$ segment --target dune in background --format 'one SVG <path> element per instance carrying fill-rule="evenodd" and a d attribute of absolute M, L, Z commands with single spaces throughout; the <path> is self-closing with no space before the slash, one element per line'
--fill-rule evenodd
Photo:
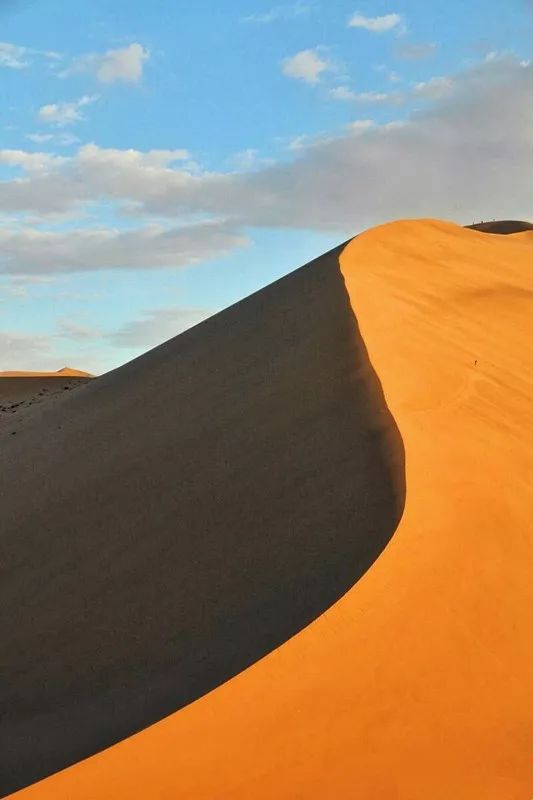
<path fill-rule="evenodd" d="M 363 408 L 371 408 L 377 439 L 393 492 L 387 498 L 398 513 L 400 451 L 389 412 L 399 429 L 405 450 L 406 505 L 398 529 L 382 553 L 348 593 L 301 632 L 224 684 L 144 731 L 15 795 L 22 800 L 115 800 L 119 797 L 199 800 L 296 798 L 397 800 L 521 800 L 532 791 L 533 645 L 531 562 L 532 549 L 533 445 L 529 431 L 533 415 L 532 256 L 529 238 L 490 236 L 433 219 L 392 223 L 363 233 L 346 246 L 271 286 L 266 315 L 259 320 L 251 306 L 249 332 L 278 337 L 282 328 L 295 348 L 293 369 L 316 348 L 300 348 L 287 332 L 294 314 L 304 315 L 315 335 L 334 312 L 330 299 L 307 306 L 318 271 L 323 281 L 344 281 L 343 320 L 347 321 L 345 302 L 355 317 L 367 354 L 354 375 L 378 376 L 383 393 L 365 379 L 342 396 L 352 404 L 370 384 Z M 335 500 L 337 484 L 374 486 L 369 472 L 354 471 L 349 457 L 355 440 L 351 440 L 334 470 L 329 457 L 321 464 L 328 491 L 316 484 L 305 500 L 317 497 L 311 517 Z M 333 356 L 342 342 L 334 338 L 324 360 L 296 369 L 294 408 L 303 413 L 320 384 L 313 370 L 330 364 L 336 376 L 350 373 L 347 348 L 339 362 Z M 128 366 L 124 376 L 144 376 L 142 400 L 150 396 L 150 378 L 174 346 L 171 342 Z M 119 370 L 64 401 L 64 410 L 89 419 L 91 393 L 106 379 L 119 385 Z M 41 648 L 53 659 L 57 623 L 51 620 L 50 637 L 41 636 Z M 284 281 L 294 281 L 294 292 L 282 295 L 282 320 L 273 317 Z M 101 391 L 98 430 L 112 420 Z M 22 442 L 16 441 L 9 449 L 24 475 Z M 263 361 L 269 380 L 279 380 L 275 359 Z M 167 502 L 157 483 L 148 485 L 146 495 Z M 321 378 L 337 398 L 340 388 L 328 373 Z M 346 502 L 347 519 L 357 519 L 357 502 Z M 353 418 L 346 406 L 339 437 Z M 31 512 L 25 519 L 24 537 L 32 537 Z M 323 534 L 336 530 L 334 522 L 323 519 Z M 149 477 L 154 464 L 146 459 L 141 469 Z M 292 448 L 291 427 L 285 427 L 286 446 Z M 313 431 L 321 415 L 316 415 L 306 432 Z M 13 520 L 21 519 L 22 508 L 15 506 Z M 113 400 L 126 402 L 118 390 Z M 299 369 L 309 380 L 301 385 Z M 223 362 L 216 380 L 225 375 Z"/>
<path fill-rule="evenodd" d="M 36 377 L 47 377 L 51 378 L 58 377 L 79 377 L 90 378 L 95 377 L 89 373 L 67 367 L 65 367 L 55 372 L 37 371 L 0 371 L 0 378 L 4 378 L 25 377 L 29 378 Z"/>
<path fill-rule="evenodd" d="M 524 232 L 529 232 L 533 231 L 533 224 L 525 221 L 509 220 L 493 220 L 495 221 L 481 222 L 466 227 L 470 229 L 485 233 L 503 235 L 511 235 Z"/>

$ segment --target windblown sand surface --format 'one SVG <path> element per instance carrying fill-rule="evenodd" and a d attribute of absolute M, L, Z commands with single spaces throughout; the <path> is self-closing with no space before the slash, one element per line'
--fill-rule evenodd
<path fill-rule="evenodd" d="M 312 548 L 321 552 L 304 583 L 298 574 L 298 591 L 309 592 L 329 548 L 320 548 L 321 535 L 334 550 L 344 528 L 375 542 L 369 521 L 381 519 L 374 503 L 361 515 L 359 485 L 374 493 L 377 476 L 364 471 L 351 426 L 361 414 L 373 424 L 378 483 L 382 486 L 382 544 L 402 496 L 398 467 L 403 466 L 393 418 L 405 447 L 406 505 L 396 533 L 368 570 L 346 595 L 297 635 L 226 683 L 171 716 L 109 749 L 20 792 L 20 800 L 221 799 L 503 800 L 530 798 L 533 785 L 533 643 L 531 561 L 532 552 L 533 446 L 530 428 L 533 411 L 533 251 L 525 238 L 488 236 L 447 223 L 429 220 L 392 223 L 358 236 L 341 252 L 330 254 L 247 301 L 202 326 L 62 402 L 80 429 L 70 443 L 65 433 L 55 462 L 37 452 L 37 472 L 51 467 L 60 481 L 53 508 L 66 523 L 63 547 L 75 520 L 64 511 L 77 498 L 86 509 L 115 475 L 116 508 L 107 497 L 101 524 L 124 513 L 129 528 L 141 510 L 126 507 L 121 487 L 144 476 L 146 505 L 156 496 L 164 508 L 172 488 L 151 478 L 164 450 L 154 450 L 163 403 L 183 365 L 181 356 L 170 371 L 168 358 L 180 341 L 188 354 L 208 334 L 216 333 L 214 349 L 248 310 L 252 349 L 238 352 L 239 369 L 228 375 L 229 358 L 196 361 L 206 380 L 222 382 L 223 389 L 211 411 L 227 432 L 229 423 L 246 425 L 250 405 L 239 399 L 243 386 L 221 407 L 244 363 L 244 352 L 261 355 L 264 367 L 245 384 L 250 393 L 268 364 L 263 392 L 284 378 L 289 393 L 278 395 L 282 409 L 291 398 L 288 423 L 275 429 L 286 440 L 275 453 L 260 447 L 260 458 L 244 463 L 250 481 L 240 495 L 246 503 L 261 464 L 260 482 L 272 504 L 298 528 L 302 516 L 321 521 Z M 57 525 L 34 535 L 40 510 L 52 511 L 41 494 L 26 513 L 30 478 L 23 454 L 38 432 L 27 431 L 28 440 L 12 442 L 7 456 L 15 466 L 23 500 L 12 503 L 7 518 L 30 548 L 23 553 L 11 543 L 26 583 L 26 608 L 49 594 L 53 580 L 60 580 L 62 596 L 70 601 L 73 593 L 64 576 L 77 577 L 90 549 L 57 556 L 47 580 L 28 565 L 39 538 L 39 560 L 54 547 Z M 137 435 L 122 427 L 114 442 L 132 458 L 125 475 L 111 459 L 102 485 L 93 475 L 78 494 L 68 479 L 84 434 L 100 431 L 99 448 L 118 419 L 105 401 L 106 393 L 138 423 L 126 398 L 133 387 L 142 408 L 151 396 L 155 420 L 142 444 L 151 448 L 143 460 L 134 447 Z M 30 734 L 39 704 L 52 719 L 59 694 L 31 692 L 27 709 L 20 705 L 11 729 L 21 731 L 14 758 L 26 747 L 39 749 Z M 33 634 L 26 628 L 20 646 L 35 639 L 52 676 L 65 633 L 51 611 L 46 626 L 37 618 Z M 343 329 L 353 311 L 392 417 L 387 412 L 360 343 L 350 351 L 344 331 L 321 341 L 322 332 L 342 309 Z M 120 524 L 113 523 L 111 539 L 119 535 L 120 546 L 105 545 L 93 518 L 88 530 L 105 574 L 126 553 Z M 320 465 L 322 479 L 305 488 L 309 473 L 295 485 L 297 459 L 304 455 L 314 474 L 326 443 L 330 445 Z M 282 465 L 294 492 L 285 509 L 278 506 L 279 485 L 269 483 Z M 221 452 L 209 427 L 206 443 L 196 438 L 204 469 Z M 129 559 L 120 578 L 124 593 L 140 578 Z M 172 550 L 168 546 L 146 565 L 153 578 Z M 253 453 L 261 440 L 255 416 L 245 440 Z M 341 486 L 345 513 L 342 523 L 324 513 L 338 507 Z M 346 296 L 320 287 L 344 278 Z M 155 582 L 154 597 L 171 591 L 171 583 Z M 171 395 L 172 405 L 183 415 L 184 394 Z M 87 615 L 103 590 L 85 595 Z M 175 470 L 173 485 L 183 501 L 182 474 Z M 256 353 L 264 336 L 276 338 L 276 345 Z M 304 552 L 310 528 L 292 542 Z M 83 630 L 81 607 L 68 622 Z M 258 393 L 255 400 L 270 417 L 273 409 Z M 151 536 L 154 510 L 144 517 L 144 528 Z M 138 548 L 139 526 L 134 527 L 128 546 Z M 294 442 L 295 421 L 309 419 Z M 325 435 L 314 435 L 328 409 Z M 71 694 L 81 698 L 87 673 Z M 186 419 L 189 426 L 203 411 L 197 407 Z M 20 692 L 28 691 L 32 675 L 20 683 Z M 303 438 L 313 435 L 313 446 L 305 451 Z M 168 376 L 163 385 L 159 369 L 164 362 Z M 354 373 L 348 364 L 351 357 L 360 358 Z M 184 443 L 165 462 L 168 470 Z M 176 427 L 163 424 L 167 440 Z M 114 646 L 123 647 L 118 625 Z M 295 332 L 294 318 L 308 322 Z"/>
<path fill-rule="evenodd" d="M 340 271 L 337 250 L 131 363 L 43 407 L 38 417 L 31 415 L 0 451 L 4 572 L 0 588 L 0 608 L 10 609 L 0 628 L 0 660 L 4 678 L 0 732 L 0 784 L 5 794 L 112 744 L 194 700 L 246 668 L 308 624 L 343 595 L 379 555 L 396 528 L 404 502 L 403 446 L 365 352 Z"/>
<path fill-rule="evenodd" d="M 44 403 L 48 407 L 65 394 L 86 384 L 92 378 L 87 374 L 71 370 L 54 373 L 0 372 L 0 443 L 5 435 L 16 435 L 20 429 L 22 423 L 27 423 L 28 417 L 43 409 Z"/>

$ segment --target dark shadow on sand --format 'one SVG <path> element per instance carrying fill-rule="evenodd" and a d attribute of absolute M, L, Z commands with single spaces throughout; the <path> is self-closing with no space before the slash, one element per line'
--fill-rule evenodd
<path fill-rule="evenodd" d="M 533 224 L 528 222 L 512 220 L 501 220 L 497 221 L 491 221 L 478 223 L 464 227 L 481 232 L 493 234 L 508 235 L 533 230 Z"/>
<path fill-rule="evenodd" d="M 339 269 L 340 247 L 160 347 L 68 395 L 10 441 L 0 454 L 1 535 L 0 632 L 0 794 L 7 794 L 105 748 L 186 705 L 238 673 L 288 639 L 337 601 L 375 561 L 397 528 L 405 500 L 403 446 L 361 339 Z"/>

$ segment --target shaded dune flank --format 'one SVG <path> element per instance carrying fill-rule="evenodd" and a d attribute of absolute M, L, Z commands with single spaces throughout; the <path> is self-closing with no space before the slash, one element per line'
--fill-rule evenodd
<path fill-rule="evenodd" d="M 504 235 L 510 235 L 529 231 L 533 231 L 533 224 L 525 221 L 511 220 L 499 220 L 497 221 L 492 221 L 477 223 L 466 227 L 473 230 L 486 233 Z"/>
<path fill-rule="evenodd" d="M 341 272 L 371 360 L 404 441 L 406 462 L 406 505 L 399 527 L 386 548 L 354 588 L 302 632 L 210 694 L 125 741 L 17 794 L 17 800 L 114 800 L 118 798 L 269 800 L 301 798 L 391 800 L 517 800 L 531 795 L 533 738 L 531 531 L 533 450 L 529 428 L 533 412 L 533 343 L 531 335 L 533 280 L 530 249 L 511 237 L 488 237 L 449 223 L 421 220 L 385 225 L 355 238 L 340 255 Z"/>
<path fill-rule="evenodd" d="M 65 393 L 81 387 L 87 383 L 92 378 L 60 374 L 55 374 L 51 378 L 49 373 L 37 373 L 29 377 L 27 373 L 0 373 L 0 443 L 4 434 L 18 433 L 21 419 L 25 421 L 36 412 L 42 410 L 44 405 L 55 402 Z"/>
<path fill-rule="evenodd" d="M 1 618 L 0 657 L 3 675 L 0 753 L 0 788 L 4 795 L 105 748 L 201 697 L 286 641 L 336 602 L 376 560 L 396 529 L 405 500 L 403 446 L 362 341 L 339 266 L 339 248 L 121 368 L 92 382 L 29 419 L 0 455 L 0 493 L 2 500 L 2 573 L 0 607 L 10 611 Z M 145 788 L 142 797 L 156 796 Z"/>

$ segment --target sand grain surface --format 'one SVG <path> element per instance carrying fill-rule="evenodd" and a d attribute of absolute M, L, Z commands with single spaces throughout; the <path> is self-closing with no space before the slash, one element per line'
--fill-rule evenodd
<path fill-rule="evenodd" d="M 530 425 L 533 414 L 533 338 L 531 334 L 533 275 L 530 249 L 513 237 L 490 236 L 433 219 L 388 224 L 357 237 L 338 256 L 352 310 L 405 448 L 406 502 L 399 528 L 382 554 L 347 594 L 299 634 L 219 688 L 139 734 L 20 793 L 20 800 L 115 800 L 119 797 L 202 800 L 296 798 L 394 800 L 519 800 L 532 796 L 533 708 L 532 548 L 533 448 Z M 345 478 L 343 470 L 335 472 L 335 482 Z"/>

